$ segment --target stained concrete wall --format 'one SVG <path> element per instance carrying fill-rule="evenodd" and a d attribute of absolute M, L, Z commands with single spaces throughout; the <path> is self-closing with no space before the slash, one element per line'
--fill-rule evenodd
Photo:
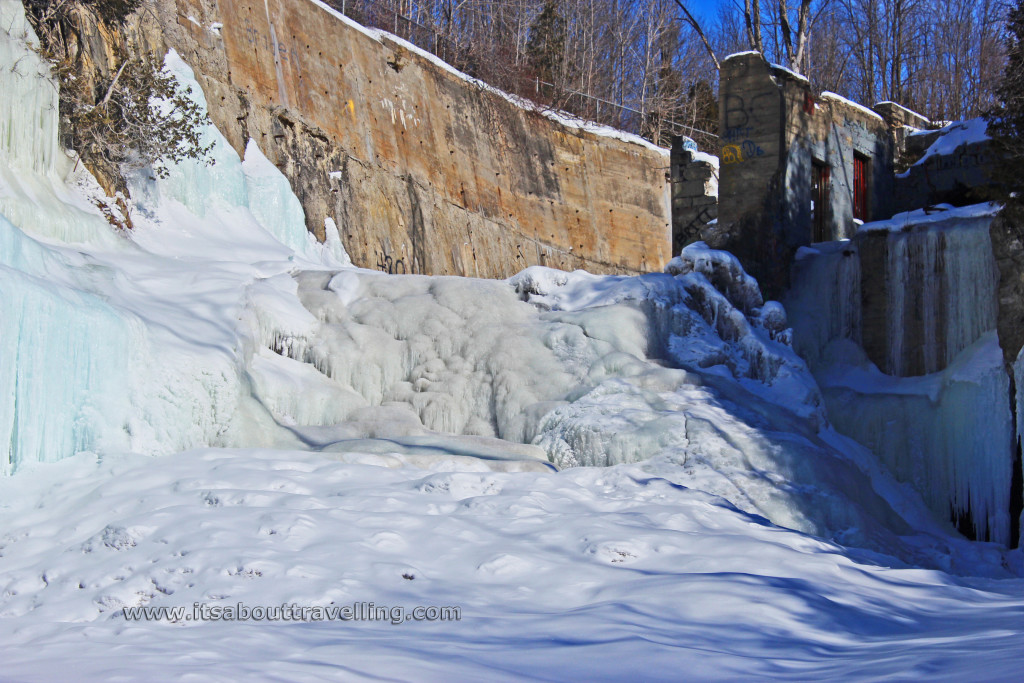
<path fill-rule="evenodd" d="M 356 265 L 399 272 L 504 277 L 533 264 L 605 273 L 659 270 L 672 255 L 667 151 L 587 133 L 552 121 L 441 68 L 400 42 L 368 34 L 311 0 L 150 0 L 163 40 L 194 67 L 211 104 L 211 118 L 240 152 L 250 136 L 289 178 L 306 211 L 308 228 L 322 238 L 325 217 L 338 223 L 344 244 Z"/>
<path fill-rule="evenodd" d="M 861 154 L 870 159 L 869 217 L 888 217 L 891 213 L 893 144 L 888 124 L 877 114 L 829 93 L 816 97 L 805 78 L 769 63 L 758 53 L 742 53 L 723 60 L 720 85 L 720 124 L 723 142 L 720 187 L 719 230 L 715 245 L 735 252 L 771 295 L 778 295 L 788 285 L 789 265 L 796 250 L 812 241 L 812 164 L 817 161 L 830 167 L 830 198 L 827 239 L 848 238 L 855 232 L 852 207 L 854 154 Z"/>

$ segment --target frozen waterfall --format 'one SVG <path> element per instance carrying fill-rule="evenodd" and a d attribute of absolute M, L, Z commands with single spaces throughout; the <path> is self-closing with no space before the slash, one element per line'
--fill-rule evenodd
<path fill-rule="evenodd" d="M 988 231 L 994 209 L 990 204 L 925 214 L 904 214 L 886 222 L 867 224 L 852 242 L 818 244 L 800 251 L 793 272 L 793 287 L 786 301 L 794 328 L 794 346 L 807 359 L 824 394 L 829 419 L 836 429 L 872 449 L 898 479 L 914 485 L 937 516 L 952 520 L 974 537 L 1010 543 L 1011 476 L 1015 451 L 1009 387 L 996 332 L 998 279 Z"/>

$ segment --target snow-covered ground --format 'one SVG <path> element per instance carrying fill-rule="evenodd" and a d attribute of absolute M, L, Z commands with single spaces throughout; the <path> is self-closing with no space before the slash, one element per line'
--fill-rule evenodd
<path fill-rule="evenodd" d="M 140 173 L 132 183 L 131 231 L 114 230 L 96 203 L 121 216 L 88 174 L 57 150 L 54 90 L 23 40 L 27 35 L 18 0 L 0 0 L 0 84 L 21 106 L 0 101 L 0 449 L 5 476 L 0 484 L 0 679 L 74 680 L 607 679 L 898 677 L 1016 679 L 1024 653 L 1024 585 L 1020 552 L 961 540 L 866 450 L 830 428 L 819 388 L 792 346 L 784 308 L 767 301 L 731 255 L 693 245 L 663 273 L 628 279 L 532 268 L 504 282 L 383 274 L 350 267 L 334 228 L 325 247 L 312 241 L 285 179 L 251 143 L 241 159 L 211 127 L 216 164 L 183 163 L 162 180 Z M 193 606 L 333 608 L 370 602 L 386 607 L 460 607 L 458 621 L 196 621 Z M 178 621 L 129 621 L 122 610 L 142 606 L 186 609 Z M 172 53 L 167 67 L 203 97 L 187 65 Z"/>
<path fill-rule="evenodd" d="M 347 463 L 304 451 L 204 449 L 157 458 L 80 456 L 0 481 L 4 594 L 0 615 L 4 679 L 74 680 L 344 680 L 361 677 L 385 680 L 649 680 L 837 677 L 958 680 L 1016 680 L 1023 646 L 1024 588 L 1019 580 L 960 580 L 938 571 L 883 568 L 834 545 L 739 512 L 723 500 L 686 487 L 686 471 L 665 461 L 609 468 L 574 468 L 558 473 L 497 473 L 460 467 L 446 471 Z M 120 604 L 261 606 L 368 603 L 390 606 L 462 606 L 461 621 L 440 621 L 127 623 Z"/>

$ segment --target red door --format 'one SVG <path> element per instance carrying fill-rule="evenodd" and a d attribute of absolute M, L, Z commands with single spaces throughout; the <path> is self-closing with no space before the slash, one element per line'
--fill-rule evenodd
<path fill-rule="evenodd" d="M 868 159 L 859 155 L 854 155 L 854 162 L 853 214 L 854 218 L 863 221 L 868 221 Z"/>

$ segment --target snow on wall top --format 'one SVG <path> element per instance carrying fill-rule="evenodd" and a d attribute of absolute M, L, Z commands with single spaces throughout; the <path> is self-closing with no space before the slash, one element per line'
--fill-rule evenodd
<path fill-rule="evenodd" d="M 886 220 L 865 223 L 857 230 L 866 232 L 879 231 L 901 232 L 916 226 L 927 225 L 938 227 L 957 227 L 963 220 L 995 216 L 1002 207 L 998 203 L 989 202 L 955 208 L 947 204 L 897 214 Z"/>
<path fill-rule="evenodd" d="M 877 102 L 875 106 L 878 107 L 884 105 L 889 105 L 912 115 L 915 117 L 928 121 L 929 119 L 921 114 L 897 102 L 886 100 L 885 101 Z"/>
<path fill-rule="evenodd" d="M 726 57 L 722 60 L 724 62 L 738 57 L 750 55 L 761 55 L 761 53 L 755 50 L 749 50 L 731 54 Z"/>
<path fill-rule="evenodd" d="M 821 93 L 820 99 L 824 100 L 837 102 L 850 107 L 867 116 L 884 123 L 884 119 L 877 113 L 865 106 L 855 102 L 832 92 L 826 91 Z"/>
<path fill-rule="evenodd" d="M 809 83 L 809 79 L 805 76 L 796 72 L 785 66 L 779 64 L 771 63 L 770 65 L 773 70 L 780 71 L 800 81 L 807 83 Z"/>
<path fill-rule="evenodd" d="M 697 152 L 691 152 L 691 157 L 694 161 L 698 161 L 710 164 L 716 169 L 719 169 L 720 165 L 720 161 L 719 157 L 705 152 L 695 151 Z"/>
<path fill-rule="evenodd" d="M 921 165 L 933 156 L 953 154 L 957 149 L 968 145 L 985 142 L 991 139 L 987 132 L 988 123 L 985 119 L 981 117 L 967 120 L 953 122 L 940 129 L 938 137 L 926 151 L 924 155 L 915 165 Z M 934 131 L 924 131 L 929 133 Z"/>

